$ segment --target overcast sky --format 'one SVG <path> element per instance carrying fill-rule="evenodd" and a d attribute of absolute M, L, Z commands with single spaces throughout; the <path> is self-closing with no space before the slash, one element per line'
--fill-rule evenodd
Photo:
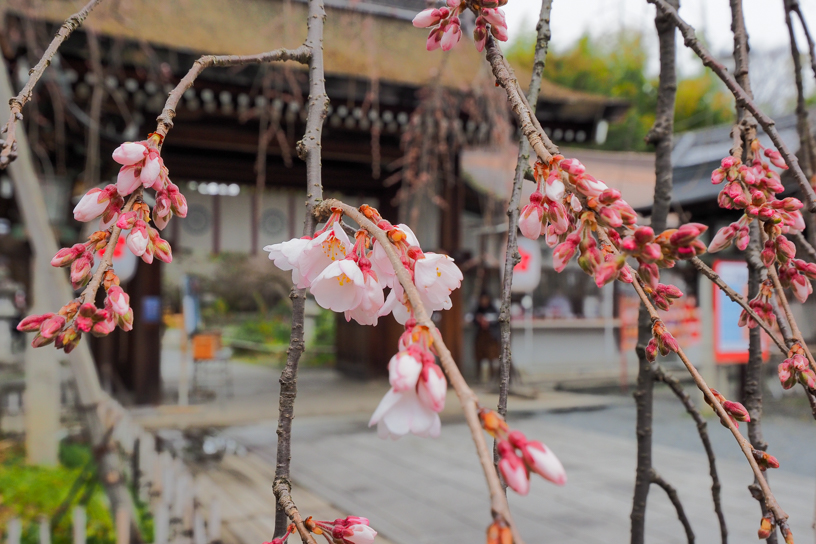
<path fill-rule="evenodd" d="M 622 27 L 645 30 L 652 36 L 656 47 L 654 21 L 655 7 L 643 0 L 554 0 L 551 19 L 552 45 L 556 50 L 565 50 L 585 32 L 595 35 L 603 34 Z M 697 30 L 699 35 L 703 33 L 715 54 L 727 53 L 732 49 L 733 37 L 730 28 L 730 8 L 728 0 L 681 0 L 680 15 Z M 744 10 L 751 47 L 757 50 L 770 50 L 788 46 L 788 34 L 784 19 L 783 0 L 744 0 Z M 511 39 L 523 32 L 534 31 L 541 5 L 539 0 L 509 0 L 505 8 Z M 816 32 L 816 0 L 801 0 L 801 6 L 812 32 Z M 689 74 L 698 70 L 699 63 L 684 51 L 679 58 L 681 72 Z M 807 51 L 803 33 L 797 32 L 800 50 Z M 650 71 L 656 72 L 657 67 L 655 59 L 650 65 Z"/>

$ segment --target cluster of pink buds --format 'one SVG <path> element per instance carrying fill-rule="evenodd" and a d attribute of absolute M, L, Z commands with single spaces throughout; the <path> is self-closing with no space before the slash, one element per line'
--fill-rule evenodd
<path fill-rule="evenodd" d="M 341 211 L 335 211 L 322 229 L 316 232 L 314 238 L 306 237 L 264 247 L 277 268 L 292 271 L 293 282 L 300 288 L 309 288 L 320 306 L 338 312 L 344 312 L 347 320 L 353 319 L 364 325 L 376 325 L 379 317 L 392 314 L 399 323 L 404 324 L 413 316 L 413 311 L 384 248 L 363 230 L 358 232 L 353 245 L 341 225 Z M 360 211 L 386 232 L 395 249 L 399 251 L 402 263 L 413 279 L 425 307 L 429 312 L 451 309 L 450 293 L 460 286 L 463 276 L 453 259 L 446 255 L 422 251 L 415 235 L 407 225 L 393 225 L 381 217 L 376 209 L 363 205 Z M 384 288 L 391 288 L 386 299 Z"/>
<path fill-rule="evenodd" d="M 508 41 L 507 25 L 504 14 L 500 7 L 506 4 L 507 0 L 490 0 L 479 2 L 478 6 L 470 0 L 447 0 L 447 6 L 439 8 L 429 8 L 417 14 L 413 20 L 413 26 L 420 28 L 431 28 L 425 48 L 430 51 L 440 48 L 444 51 L 449 51 L 460 41 L 462 34 L 459 16 L 467 9 L 473 10 L 477 17 L 473 35 L 477 50 L 481 52 L 484 48 L 489 34 L 501 41 Z"/>
<path fill-rule="evenodd" d="M 677 341 L 669 331 L 661 320 L 655 320 L 652 327 L 652 337 L 646 347 L 645 352 L 646 357 L 649 362 L 654 362 L 658 353 L 662 356 L 666 356 L 671 352 L 679 352 L 679 345 Z"/>
<path fill-rule="evenodd" d="M 790 288 L 794 296 L 799 302 L 804 303 L 813 291 L 810 279 L 816 279 L 816 264 L 807 262 L 800 259 L 792 259 L 787 262 L 778 266 L 778 275 L 782 286 L 786 288 Z"/>
<path fill-rule="evenodd" d="M 769 279 L 762 282 L 758 293 L 748 304 L 751 309 L 768 324 L 772 327 L 776 322 L 776 317 L 773 310 L 772 300 L 773 296 L 773 282 Z M 740 327 L 747 326 L 751 329 L 759 325 L 755 320 L 747 311 L 743 310 L 741 313 L 738 324 Z"/>
<path fill-rule="evenodd" d="M 391 358 L 388 366 L 391 388 L 384 397 L 370 419 L 369 426 L 377 425 L 378 434 L 382 438 L 397 439 L 409 433 L 425 437 L 438 437 L 441 426 L 439 413 L 444 409 L 447 391 L 447 381 L 432 352 L 433 340 L 429 331 L 426 327 L 416 325 L 415 320 L 411 319 L 406 324 L 406 329 L 399 341 L 399 352 Z"/>
<path fill-rule="evenodd" d="M 718 252 L 727 248 L 731 245 L 732 241 L 736 240 L 736 246 L 740 251 L 744 251 L 747 247 L 750 239 L 749 226 L 751 219 L 745 215 L 737 221 L 719 230 L 712 240 L 707 250 L 712 253 Z"/>
<path fill-rule="evenodd" d="M 741 403 L 727 400 L 724 396 L 715 389 L 711 388 L 712 393 L 728 415 L 732 423 L 737 427 L 739 427 L 739 422 L 750 422 L 751 420 L 749 413 Z M 709 401 L 707 397 L 704 397 L 705 402 L 714 409 L 714 404 Z M 727 427 L 726 423 L 721 421 L 722 425 Z"/>
<path fill-rule="evenodd" d="M 87 242 L 83 244 L 76 244 L 72 247 L 60 249 L 52 259 L 50 264 L 55 267 L 63 267 L 70 266 L 70 278 L 72 285 L 75 290 L 85 286 L 91 278 L 91 273 L 94 262 L 94 253 L 104 248 L 108 242 L 111 233 L 104 231 L 96 231 L 90 235 Z"/>
<path fill-rule="evenodd" d="M 780 381 L 784 389 L 789 389 L 799 383 L 812 390 L 816 390 L 816 373 L 810 366 L 809 362 L 806 357 L 805 352 L 800 344 L 796 343 L 790 349 L 785 360 L 778 367 L 778 373 Z"/>
<path fill-rule="evenodd" d="M 683 296 L 682 290 L 673 285 L 668 285 L 659 283 L 655 289 L 649 293 L 656 307 L 663 310 L 668 310 L 674 301 L 675 300 Z"/>
<path fill-rule="evenodd" d="M 134 204 L 132 211 L 121 214 L 116 223 L 117 227 L 123 230 L 129 230 L 126 240 L 127 246 L 134 255 L 141 257 L 144 262 L 151 264 L 155 258 L 167 263 L 172 262 L 172 251 L 169 243 L 160 236 L 158 230 L 149 225 L 150 217 L 150 210 L 147 204 L 142 202 Z"/>
<path fill-rule="evenodd" d="M 374 542 L 377 532 L 369 526 L 369 519 L 355 516 L 349 516 L 345 518 L 332 521 L 322 521 L 314 520 L 311 516 L 304 521 L 305 527 L 314 534 L 323 535 L 329 544 L 370 544 Z"/>
<path fill-rule="evenodd" d="M 553 452 L 540 442 L 528 440 L 522 432 L 515 430 L 510 430 L 505 421 L 499 414 L 492 410 L 481 408 L 479 412 L 480 420 L 484 429 L 498 441 L 497 448 L 500 457 L 499 464 L 499 469 L 507 485 L 521 495 L 526 495 L 530 488 L 530 473 L 534 472 L 557 485 L 565 485 L 567 478 L 566 473 L 560 461 Z"/>

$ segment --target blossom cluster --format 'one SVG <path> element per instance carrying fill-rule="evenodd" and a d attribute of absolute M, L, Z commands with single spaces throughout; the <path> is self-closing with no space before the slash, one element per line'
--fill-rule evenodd
<path fill-rule="evenodd" d="M 756 138 L 750 146 L 752 158 L 749 165 L 742 164 L 738 158 L 731 156 L 722 159 L 720 167 L 712 172 L 711 181 L 715 184 L 725 183 L 718 196 L 719 207 L 744 211 L 740 219 L 719 230 L 712 240 L 708 248 L 710 252 L 722 251 L 734 243 L 739 250 L 745 250 L 749 241 L 749 225 L 756 220 L 760 221 L 766 237 L 760 254 L 765 266 L 778 265 L 778 275 L 783 287 L 791 289 L 793 294 L 800 302 L 804 302 L 813 291 L 810 279 L 816 279 L 816 265 L 796 258 L 796 246 L 784 235 L 790 232 L 803 232 L 805 225 L 801 210 L 803 203 L 796 198 L 790 197 L 780 199 L 776 196 L 784 191 L 779 174 L 771 166 L 786 170 L 787 166 L 778 151 L 764 148 Z M 769 159 L 770 163 L 762 160 L 762 155 Z M 747 320 L 741 320 L 741 325 L 749 324 Z"/>
<path fill-rule="evenodd" d="M 790 389 L 798 383 L 800 383 L 812 390 L 816 389 L 816 372 L 811 368 L 807 359 L 803 348 L 799 343 L 795 343 L 788 352 L 787 357 L 778 367 L 778 375 L 781 383 L 784 389 Z"/>
<path fill-rule="evenodd" d="M 404 324 L 413 316 L 413 311 L 384 248 L 364 230 L 357 231 L 353 245 L 341 224 L 341 211 L 335 211 L 324 226 L 311 237 L 296 239 L 264 247 L 275 265 L 282 270 L 291 270 L 293 282 L 299 288 L 308 288 L 320 307 L 343 313 L 348 321 L 352 319 L 363 325 L 376 325 L 379 317 L 392 314 L 399 323 Z M 427 311 L 450 310 L 452 303 L 450 297 L 451 292 L 460 286 L 463 276 L 451 257 L 433 252 L 423 252 L 414 233 L 407 225 L 393 225 L 382 219 L 374 208 L 365 205 L 360 209 L 387 233 L 389 239 L 399 252 L 403 265 L 410 274 Z M 390 289 L 388 296 L 383 295 L 386 288 Z"/>
<path fill-rule="evenodd" d="M 341 224 L 342 211 L 335 210 L 324 226 L 311 237 L 295 239 L 265 247 L 275 265 L 282 270 L 291 270 L 293 283 L 299 288 L 308 288 L 321 307 L 344 314 L 347 321 L 354 320 L 363 325 L 376 325 L 379 318 L 390 314 L 406 328 L 399 341 L 398 352 L 389 362 L 389 378 L 391 386 L 372 416 L 370 426 L 377 425 L 379 436 L 396 439 L 408 433 L 436 437 L 440 432 L 439 412 L 444 408 L 447 382 L 442 371 L 435 361 L 433 340 L 427 328 L 417 325 L 413 310 L 384 247 L 363 229 L 357 231 L 353 244 Z M 406 224 L 393 225 L 382 218 L 375 208 L 363 205 L 360 211 L 385 232 L 393 248 L 398 252 L 402 265 L 413 281 L 424 307 L 430 312 L 451 309 L 451 292 L 460 287 L 463 276 L 453 259 L 443 254 L 423 252 L 415 235 Z"/>
<path fill-rule="evenodd" d="M 773 298 L 773 285 L 772 280 L 766 279 L 760 285 L 759 291 L 755 297 L 748 302 L 749 307 L 762 319 L 772 327 L 776 322 L 776 317 L 773 308 L 772 300 Z M 739 327 L 747 326 L 751 330 L 759 325 L 756 321 L 747 311 L 743 309 L 738 322 Z"/>
<path fill-rule="evenodd" d="M 73 210 L 76 221 L 87 222 L 100 218 L 99 229 L 90 235 L 87 242 L 60 249 L 50 262 L 53 267 L 69 267 L 71 284 L 75 290 L 87 288 L 78 298 L 66 304 L 56 313 L 29 316 L 18 324 L 17 330 L 37 333 L 31 345 L 37 347 L 53 343 L 58 348 L 70 353 L 79 343 L 82 333 L 89 333 L 99 336 L 107 335 L 117 327 L 127 331 L 132 329 L 134 319 L 128 296 L 120 286 L 120 281 L 107 260 L 107 268 L 94 270 L 94 263 L 120 234 L 126 232 L 126 244 L 132 253 L 150 265 L 155 258 L 168 263 L 172 261 L 172 251 L 169 243 L 160 236 L 158 230 L 150 226 L 151 210 L 143 198 L 143 189 L 153 188 L 156 202 L 153 208 L 152 223 L 162 231 L 173 216 L 186 217 L 187 203 L 177 186 L 169 180 L 168 171 L 159 154 L 160 136 L 153 134 L 147 140 L 139 142 L 125 142 L 113 151 L 113 160 L 122 165 L 116 183 L 102 188 L 92 188 L 82 197 Z M 97 308 L 93 302 L 100 285 L 106 292 L 104 308 Z M 141 191 L 126 204 L 124 199 L 138 190 Z"/>
<path fill-rule="evenodd" d="M 322 521 L 314 520 L 311 516 L 304 521 L 304 525 L 313 533 L 319 535 L 323 535 L 329 544 L 370 544 L 374 542 L 377 532 L 369 526 L 369 519 L 356 516 L 349 516 L 345 518 L 332 521 Z"/>
<path fill-rule="evenodd" d="M 432 352 L 433 340 L 427 328 L 416 324 L 412 318 L 406 325 L 406 329 L 399 341 L 399 352 L 391 358 L 388 366 L 391 389 L 387 392 L 370 419 L 369 426 L 377 425 L 378 434 L 382 438 L 397 439 L 409 433 L 425 437 L 436 437 L 440 434 L 441 426 L 439 414 L 444 408 L 447 390 L 447 381 Z"/>
<path fill-rule="evenodd" d="M 523 236 L 535 240 L 544 235 L 547 245 L 553 249 L 553 267 L 560 273 L 576 255 L 579 266 L 588 274 L 592 276 L 599 287 L 616 280 L 631 284 L 635 280 L 626 260 L 628 256 L 638 262 L 637 274 L 644 290 L 658 308 L 665 310 L 683 294 L 676 286 L 659 283 L 659 268 L 671 268 L 680 260 L 687 260 L 704 253 L 707 249 L 699 238 L 708 228 L 700 223 L 689 223 L 656 235 L 651 227 L 637 225 L 637 215 L 616 189 L 610 188 L 602 181 L 591 176 L 580 161 L 556 155 L 546 164 L 539 160 L 533 170 L 536 186 L 527 205 L 521 209 L 518 226 Z M 661 322 L 646 352 L 652 361 L 659 350 L 663 355 L 678 349 L 676 342 Z M 598 235 L 601 230 L 606 234 L 605 238 Z"/>
<path fill-rule="evenodd" d="M 356 516 L 350 516 L 332 521 L 321 521 L 315 520 L 310 516 L 304 522 L 305 527 L 314 534 L 324 536 L 329 544 L 372 544 L 378 532 L 369 526 L 369 519 Z M 263 544 L 284 544 L 295 531 L 295 525 L 290 523 L 284 535 Z"/>
<path fill-rule="evenodd" d="M 440 8 L 431 8 L 421 11 L 413 20 L 413 26 L 420 28 L 431 28 L 426 45 L 428 52 L 440 48 L 444 51 L 449 51 L 460 41 L 462 34 L 460 16 L 468 8 L 476 14 L 476 18 L 473 36 L 476 48 L 479 52 L 483 51 L 489 34 L 501 41 L 508 41 L 508 31 L 504 12 L 500 9 L 508 0 L 492 0 L 482 1 L 477 4 L 470 0 L 447 0 L 447 5 Z"/>
<path fill-rule="evenodd" d="M 566 473 L 561 463 L 554 453 L 541 442 L 528 440 L 524 434 L 517 430 L 510 430 L 506 422 L 499 414 L 492 410 L 482 408 L 479 413 L 480 420 L 484 429 L 497 440 L 497 448 L 500 458 L 498 465 L 503 478 L 509 487 L 521 495 L 528 494 L 530 487 L 530 473 L 534 472 L 555 484 L 560 486 L 565 484 L 567 479 Z"/>

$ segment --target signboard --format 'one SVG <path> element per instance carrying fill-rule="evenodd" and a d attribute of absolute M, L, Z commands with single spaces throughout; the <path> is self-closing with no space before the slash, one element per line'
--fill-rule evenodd
<path fill-rule="evenodd" d="M 540 282 L 541 278 L 541 248 L 539 242 L 521 237 L 518 240 L 518 249 L 521 259 L 519 263 L 514 267 L 513 273 L 512 292 L 529 293 L 536 289 Z"/>
<path fill-rule="evenodd" d="M 713 294 L 714 326 L 714 349 L 715 361 L 719 364 L 748 363 L 749 334 L 749 327 L 739 327 L 738 323 L 742 310 L 741 306 L 734 302 L 716 286 L 712 284 Z M 714 263 L 713 268 L 726 284 L 739 294 L 747 297 L 748 281 L 748 270 L 747 263 L 743 261 L 731 261 L 719 260 Z M 763 333 L 763 351 L 767 340 Z"/>

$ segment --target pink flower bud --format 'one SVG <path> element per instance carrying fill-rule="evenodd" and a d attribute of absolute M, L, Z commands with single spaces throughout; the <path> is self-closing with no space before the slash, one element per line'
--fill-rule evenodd
<path fill-rule="evenodd" d="M 147 188 L 150 188 L 154 186 L 155 182 L 159 180 L 162 164 L 161 159 L 157 154 L 155 157 L 151 157 L 147 159 L 139 175 L 140 182 Z"/>
<path fill-rule="evenodd" d="M 652 228 L 647 226 L 641 226 L 636 229 L 633 234 L 634 238 L 638 245 L 643 245 L 653 240 L 655 236 L 654 232 Z"/>
<path fill-rule="evenodd" d="M 83 286 L 89 281 L 91 274 L 91 267 L 93 263 L 93 257 L 90 253 L 85 253 L 71 264 L 70 273 L 70 279 L 75 290 Z"/>
<path fill-rule="evenodd" d="M 432 51 L 437 49 L 440 47 L 443 34 L 443 30 L 438 27 L 431 29 L 428 38 L 426 42 L 426 51 Z"/>
<path fill-rule="evenodd" d="M 804 303 L 812 292 L 812 286 L 809 280 L 800 274 L 795 274 L 791 280 L 790 287 L 795 297 L 800 303 Z"/>
<path fill-rule="evenodd" d="M 545 191 L 547 198 L 553 201 L 559 201 L 564 197 L 565 191 L 565 185 L 558 176 L 556 171 L 547 178 L 545 185 Z"/>
<path fill-rule="evenodd" d="M 721 228 L 717 233 L 711 242 L 708 247 L 708 251 L 712 253 L 720 251 L 730 246 L 737 233 L 737 229 L 732 225 Z"/>
<path fill-rule="evenodd" d="M 680 348 L 678 343 L 676 339 L 672 336 L 670 332 L 665 331 L 659 339 L 659 343 L 664 347 L 672 352 L 678 352 Z"/>
<path fill-rule="evenodd" d="M 435 364 L 428 364 L 423 366 L 420 376 L 417 389 L 419 400 L 426 406 L 436 412 L 441 412 L 444 408 L 447 392 L 447 382 L 441 368 Z"/>
<path fill-rule="evenodd" d="M 448 51 L 458 44 L 462 34 L 458 17 L 452 17 L 449 24 L 447 26 L 441 39 L 440 44 L 443 51 Z"/>
<path fill-rule="evenodd" d="M 508 486 L 520 495 L 527 495 L 530 487 L 529 476 L 523 461 L 515 452 L 513 447 L 508 441 L 500 441 L 497 447 L 500 456 L 499 467 L 501 474 Z"/>
<path fill-rule="evenodd" d="M 662 250 L 660 246 L 656 243 L 648 243 L 641 249 L 640 253 L 640 257 L 645 260 L 649 261 L 654 262 L 662 258 Z"/>
<path fill-rule="evenodd" d="M 676 299 L 682 297 L 683 295 L 682 291 L 674 285 L 658 284 L 656 291 L 663 296 Z"/>
<path fill-rule="evenodd" d="M 737 402 L 727 400 L 722 404 L 724 409 L 727 412 L 738 421 L 745 422 L 750 422 L 750 415 L 742 404 Z"/>
<path fill-rule="evenodd" d="M 131 166 L 123 166 L 120 170 L 117 179 L 116 187 L 120 195 L 124 196 L 130 194 L 140 186 L 141 182 L 140 174 L 142 168 L 138 165 L 133 165 Z"/>
<path fill-rule="evenodd" d="M 598 198 L 599 202 L 604 205 L 610 205 L 617 200 L 621 199 L 621 193 L 616 189 L 611 188 L 603 191 Z"/>
<path fill-rule="evenodd" d="M 657 287 L 659 276 L 659 272 L 658 268 L 655 264 L 639 261 L 639 266 L 637 271 L 642 280 L 653 289 Z"/>
<path fill-rule="evenodd" d="M 486 44 L 488 34 L 486 26 L 478 24 L 481 18 L 477 18 L 477 23 L 473 31 L 473 37 L 476 49 L 478 52 L 482 52 Z"/>
<path fill-rule="evenodd" d="M 794 244 L 785 237 L 781 235 L 778 235 L 775 241 L 777 258 L 783 263 L 795 257 L 796 253 L 796 248 Z"/>
<path fill-rule="evenodd" d="M 39 330 L 42 323 L 55 315 L 56 314 L 51 313 L 28 316 L 21 320 L 16 327 L 17 330 L 23 332 L 31 332 Z"/>
<path fill-rule="evenodd" d="M 126 242 L 129 249 L 137 256 L 142 256 L 146 251 L 149 241 L 146 222 L 140 219 L 135 221 L 131 231 L 127 238 Z"/>
<path fill-rule="evenodd" d="M 102 214 L 108 206 L 110 198 L 108 192 L 95 188 L 88 191 L 74 208 L 73 213 L 75 220 L 83 222 L 91 221 Z"/>
<path fill-rule="evenodd" d="M 66 318 L 60 315 L 53 315 L 44 321 L 40 327 L 40 334 L 45 338 L 51 338 L 58 334 L 66 326 Z"/>
<path fill-rule="evenodd" d="M 522 459 L 529 469 L 537 474 L 559 486 L 563 486 L 567 480 L 567 476 L 562 464 L 553 452 L 540 442 L 536 441 L 526 441 L 518 447 L 522 453 Z M 519 431 L 515 431 L 510 433 L 511 435 Z"/>
<path fill-rule="evenodd" d="M 505 25 L 499 25 L 491 24 L 490 29 L 491 34 L 499 41 L 508 41 L 509 38 L 507 26 Z"/>
<path fill-rule="evenodd" d="M 115 285 L 110 287 L 107 293 L 107 298 L 114 313 L 119 316 L 125 315 L 130 308 L 129 303 L 129 295 L 120 287 Z"/>
<path fill-rule="evenodd" d="M 647 361 L 652 362 L 656 361 L 656 356 L 658 351 L 658 347 L 657 342 L 655 338 L 651 338 L 647 345 L 645 349 L 645 354 Z"/>
<path fill-rule="evenodd" d="M 151 243 L 155 257 L 161 261 L 167 263 L 172 263 L 172 249 L 169 242 L 160 237 L 155 229 L 150 229 L 151 235 Z"/>
<path fill-rule="evenodd" d="M 725 178 L 725 172 L 722 168 L 718 168 L 713 170 L 711 176 L 711 180 L 712 184 L 720 184 Z"/>
<path fill-rule="evenodd" d="M 76 244 L 69 248 L 61 248 L 51 260 L 51 265 L 55 267 L 64 267 L 69 265 L 72 263 L 81 255 L 86 251 L 86 246 L 83 244 Z"/>
<path fill-rule="evenodd" d="M 531 240 L 535 240 L 540 236 L 542 229 L 542 221 L 543 209 L 540 205 L 528 204 L 522 211 L 519 218 L 519 228 L 521 231 L 522 235 Z"/>
<path fill-rule="evenodd" d="M 413 353 L 406 351 L 402 351 L 393 356 L 389 362 L 388 366 L 389 372 L 389 381 L 395 392 L 401 392 L 410 390 L 416 387 L 419 376 L 422 370 L 422 364 Z"/>
<path fill-rule="evenodd" d="M 784 170 L 788 170 L 788 167 L 784 160 L 779 151 L 771 149 L 766 148 L 764 152 L 765 156 L 768 157 L 772 164 L 777 167 Z"/>
<path fill-rule="evenodd" d="M 612 208 L 608 207 L 604 207 L 600 209 L 598 215 L 600 220 L 608 226 L 613 228 L 617 228 L 623 225 L 623 220 L 620 214 L 615 212 Z"/>
<path fill-rule="evenodd" d="M 124 166 L 129 166 L 142 161 L 148 155 L 148 148 L 143 143 L 125 142 L 114 150 L 112 156 L 116 162 Z"/>
<path fill-rule="evenodd" d="M 481 15 L 489 24 L 499 26 L 507 27 L 505 16 L 503 10 L 497 8 L 495 9 L 484 9 L 481 11 Z"/>
<path fill-rule="evenodd" d="M 427 28 L 437 24 L 450 13 L 447 8 L 438 9 L 430 8 L 419 12 L 414 18 L 412 22 L 413 26 L 420 28 Z"/>
<path fill-rule="evenodd" d="M 105 319 L 94 324 L 91 330 L 91 332 L 94 336 L 99 337 L 107 336 L 109 334 L 114 330 L 116 324 L 113 318 L 109 317 L 108 319 Z"/>
<path fill-rule="evenodd" d="M 564 159 L 559 164 L 560 168 L 569 174 L 573 176 L 578 176 L 585 173 L 586 169 L 582 163 L 576 159 Z"/>

